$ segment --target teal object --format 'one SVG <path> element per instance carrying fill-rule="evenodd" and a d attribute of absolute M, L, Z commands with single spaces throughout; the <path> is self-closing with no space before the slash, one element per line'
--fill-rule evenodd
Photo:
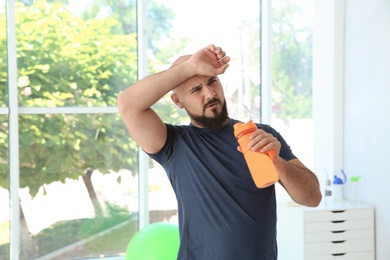
<path fill-rule="evenodd" d="M 149 225 L 138 231 L 128 244 L 126 252 L 126 260 L 176 260 L 177 258 L 180 242 L 178 225 L 167 222 L 157 222 Z"/>

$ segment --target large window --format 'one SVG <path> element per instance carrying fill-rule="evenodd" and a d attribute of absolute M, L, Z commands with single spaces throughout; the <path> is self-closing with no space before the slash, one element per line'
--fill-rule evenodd
<path fill-rule="evenodd" d="M 1 106 L 8 104 L 10 119 L 8 124 L 6 115 L 1 117 L 1 128 L 17 127 L 19 131 L 0 131 L 0 160 L 1 164 L 0 201 L 6 203 L 11 196 L 11 212 L 0 210 L 0 255 L 5 258 L 34 259 L 41 257 L 52 259 L 84 258 L 123 254 L 130 239 L 138 228 L 138 202 L 136 177 L 138 173 L 138 148 L 129 136 L 117 111 L 116 98 L 120 91 L 137 80 L 136 4 L 126 3 L 126 13 L 120 13 L 124 7 L 115 2 L 110 5 L 104 1 L 8 1 L 6 13 L 3 7 L 1 14 L 2 32 L 7 19 L 8 31 L 15 35 L 15 43 L 1 39 L 1 50 L 16 50 L 15 54 L 2 52 L 0 59 L 17 64 L 16 79 L 5 75 L 6 67 L 2 68 L 0 84 Z M 19 142 L 9 143 L 15 148 L 8 157 L 8 141 L 16 138 Z M 18 162 L 11 174 L 7 167 L 8 161 Z M 7 87 L 10 94 L 17 95 L 17 100 L 6 100 Z M 16 236 L 6 229 L 19 230 Z M 15 117 L 17 122 L 11 122 Z M 16 184 L 18 189 L 12 189 Z"/>

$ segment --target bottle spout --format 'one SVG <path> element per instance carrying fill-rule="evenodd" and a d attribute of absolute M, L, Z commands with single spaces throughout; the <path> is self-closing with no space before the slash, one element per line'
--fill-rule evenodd
<path fill-rule="evenodd" d="M 347 181 L 347 177 L 343 169 L 341 169 L 341 171 L 344 177 L 344 183 L 348 182 Z"/>
<path fill-rule="evenodd" d="M 249 119 L 248 118 L 248 122 L 253 120 L 252 117 L 252 113 L 243 103 L 242 105 L 243 107 L 245 112 L 247 115 Z"/>
<path fill-rule="evenodd" d="M 248 122 L 252 121 L 254 120 L 258 120 L 256 119 L 260 120 L 261 118 L 257 115 L 252 112 L 246 105 L 242 104 L 243 107 L 245 112 L 248 117 L 247 123 Z"/>

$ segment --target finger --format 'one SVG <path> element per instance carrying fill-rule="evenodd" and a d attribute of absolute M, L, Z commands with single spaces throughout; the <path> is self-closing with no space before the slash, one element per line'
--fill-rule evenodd
<path fill-rule="evenodd" d="M 250 140 L 254 140 L 257 139 L 256 143 L 257 142 L 263 138 L 264 138 L 268 135 L 267 134 L 264 130 L 260 129 L 257 129 L 256 131 L 251 134 L 249 138 Z"/>
<path fill-rule="evenodd" d="M 226 56 L 226 52 L 224 51 L 222 51 L 218 53 L 217 54 L 218 59 L 221 59 L 225 57 Z"/>
<path fill-rule="evenodd" d="M 216 48 L 217 47 L 213 44 L 209 44 L 206 48 L 211 51 L 214 51 Z"/>
<path fill-rule="evenodd" d="M 219 63 L 221 66 L 228 63 L 230 61 L 230 57 L 228 56 L 223 56 L 223 57 L 219 59 Z"/>
<path fill-rule="evenodd" d="M 215 70 L 217 70 L 217 74 L 223 74 L 229 66 L 229 64 L 224 64 L 220 63 L 220 67 Z"/>
<path fill-rule="evenodd" d="M 269 143 L 267 144 L 262 147 L 261 146 L 260 152 L 265 153 L 269 151 L 270 150 L 274 150 L 276 148 L 274 143 Z"/>
<path fill-rule="evenodd" d="M 261 148 L 261 152 L 265 152 L 269 149 L 275 149 L 274 144 L 277 144 L 277 140 L 271 135 L 272 136 L 260 134 L 256 136 L 249 142 L 249 147 L 251 147 L 251 150 L 254 151 L 259 151 Z"/>

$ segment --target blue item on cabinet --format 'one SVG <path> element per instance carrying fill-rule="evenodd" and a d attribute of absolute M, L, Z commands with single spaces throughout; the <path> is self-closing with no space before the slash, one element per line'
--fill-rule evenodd
<path fill-rule="evenodd" d="M 341 171 L 344 177 L 344 181 L 336 175 L 334 175 L 333 184 L 345 184 L 345 183 L 347 180 L 347 178 L 345 173 L 342 169 Z"/>

